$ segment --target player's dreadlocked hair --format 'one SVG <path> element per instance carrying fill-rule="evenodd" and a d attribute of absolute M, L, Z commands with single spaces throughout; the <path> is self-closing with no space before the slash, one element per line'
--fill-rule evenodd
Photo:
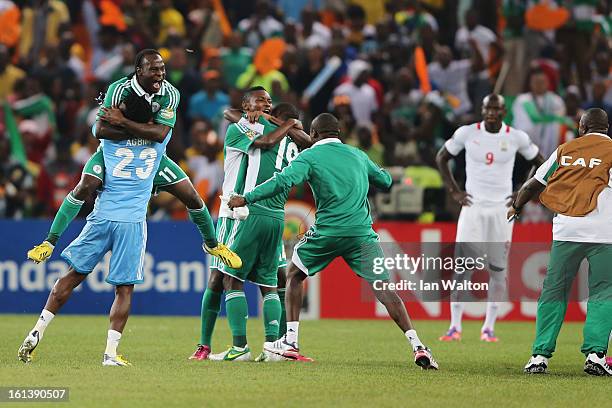
<path fill-rule="evenodd" d="M 281 102 L 271 110 L 271 115 L 278 118 L 282 120 L 286 120 L 290 118 L 299 119 L 300 114 L 296 107 L 289 103 L 285 102 Z"/>
<path fill-rule="evenodd" d="M 132 121 L 140 123 L 148 123 L 153 117 L 151 104 L 142 96 L 138 96 L 135 92 L 130 92 L 127 96 L 121 103 L 119 107 L 126 118 Z"/>

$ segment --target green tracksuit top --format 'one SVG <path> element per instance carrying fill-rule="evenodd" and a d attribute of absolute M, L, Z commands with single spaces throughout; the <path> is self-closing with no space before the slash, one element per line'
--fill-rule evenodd
<path fill-rule="evenodd" d="M 315 230 L 322 235 L 344 237 L 369 235 L 372 230 L 372 220 L 367 196 L 370 183 L 381 188 L 388 189 L 392 182 L 390 174 L 370 160 L 365 153 L 357 148 L 343 144 L 338 138 L 327 138 L 319 141 L 310 148 L 303 151 L 283 170 L 245 195 L 246 203 L 251 204 L 286 191 L 293 186 L 305 181 L 309 183 L 313 192 L 317 209 L 316 213 Z"/>

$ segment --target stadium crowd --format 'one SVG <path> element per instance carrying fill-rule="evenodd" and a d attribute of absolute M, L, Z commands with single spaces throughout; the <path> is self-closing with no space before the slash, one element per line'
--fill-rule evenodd
<path fill-rule="evenodd" d="M 90 133 L 98 108 L 98 95 L 112 82 L 134 71 L 134 56 L 141 48 L 158 48 L 166 62 L 166 78 L 182 93 L 177 122 L 167 153 L 183 166 L 210 207 L 214 208 L 223 178 L 223 139 L 228 122 L 223 117 L 224 108 L 240 108 L 241 90 L 258 84 L 267 88 L 275 102 L 286 101 L 300 107 L 305 127 L 318 114 L 329 110 L 340 119 L 345 142 L 361 147 L 376 164 L 402 169 L 406 183 L 413 177 L 425 187 L 443 187 L 435 165 L 435 154 L 458 126 L 479 120 L 482 97 L 494 91 L 506 96 L 507 123 L 527 132 L 546 158 L 560 144 L 576 136 L 577 120 L 584 109 L 600 106 L 612 118 L 612 6 L 605 0 L 542 1 L 502 0 L 255 0 L 145 0 L 38 0 L 20 1 L 0 0 L 0 103 L 0 218 L 51 217 L 80 177 L 80 170 L 99 143 Z M 184 216 L 182 203 L 162 194 L 153 200 L 152 219 Z M 330 79 L 317 88 L 312 82 L 322 70 L 337 65 Z M 91 201 L 82 212 L 91 210 Z"/>

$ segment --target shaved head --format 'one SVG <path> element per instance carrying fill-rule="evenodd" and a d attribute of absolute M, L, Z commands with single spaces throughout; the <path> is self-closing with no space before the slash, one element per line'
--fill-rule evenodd
<path fill-rule="evenodd" d="M 322 113 L 315 118 L 312 122 L 311 127 L 311 137 L 315 140 L 319 140 L 325 138 L 331 138 L 340 136 L 340 128 L 338 119 L 333 115 L 329 113 Z"/>
<path fill-rule="evenodd" d="M 599 108 L 591 108 L 586 111 L 582 116 L 580 120 L 579 133 L 581 136 L 590 133 L 599 133 L 608 134 L 608 117 L 605 111 Z"/>
<path fill-rule="evenodd" d="M 506 114 L 505 103 L 504 99 L 501 95 L 492 93 L 486 96 L 483 100 L 482 109 L 481 111 L 486 130 L 491 133 L 495 133 L 499 132 L 502 126 L 504 118 Z"/>
<path fill-rule="evenodd" d="M 493 93 L 488 95 L 483 99 L 483 105 L 487 105 L 489 102 L 493 102 L 493 101 L 497 102 L 499 106 L 505 107 L 505 101 L 504 97 L 498 94 Z"/>

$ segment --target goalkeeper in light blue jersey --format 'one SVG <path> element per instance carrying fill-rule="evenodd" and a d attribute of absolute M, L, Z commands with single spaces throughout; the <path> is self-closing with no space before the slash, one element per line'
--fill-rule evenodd
<path fill-rule="evenodd" d="M 143 267 L 147 235 L 146 214 L 154 178 L 174 126 L 179 99 L 177 90 L 165 80 L 165 68 L 162 58 L 156 50 L 142 50 L 136 57 L 136 73 L 122 84 L 115 83 L 110 87 L 96 123 L 96 134 L 102 141 L 104 160 L 104 185 L 80 235 L 61 254 L 70 266 L 68 273 L 57 281 L 52 290 L 38 321 L 19 348 L 18 357 L 23 362 L 31 362 L 32 353 L 43 337 L 44 330 L 78 285 L 86 278 L 107 251 L 112 251 L 110 268 L 106 281 L 115 287 L 115 299 L 110 312 L 110 325 L 105 353 L 102 362 L 104 366 L 127 366 L 132 365 L 116 351 L 128 317 L 134 285 L 143 282 Z M 161 100 L 160 112 L 151 123 L 141 123 L 126 119 L 118 108 L 123 90 L 130 86 L 149 101 Z M 125 140 L 126 133 L 134 138 Z"/>

